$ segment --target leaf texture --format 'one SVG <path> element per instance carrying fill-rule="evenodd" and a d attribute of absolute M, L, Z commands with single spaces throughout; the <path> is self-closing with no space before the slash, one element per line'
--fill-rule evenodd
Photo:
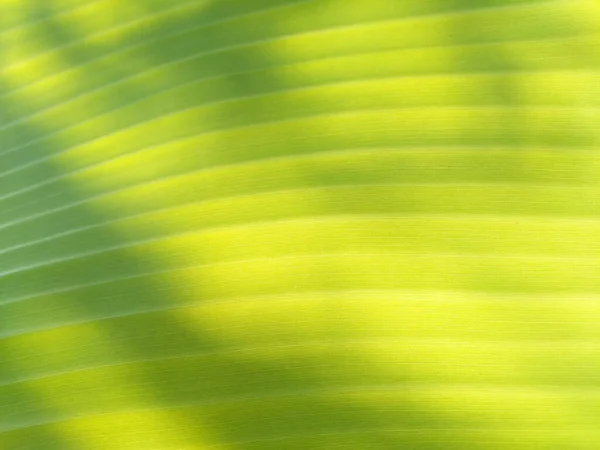
<path fill-rule="evenodd" d="M 600 441 L 600 193 L 598 32 L 600 5 L 592 0 L 6 0 L 0 3 L 0 450 L 284 450 L 339 449 L 596 450 Z"/>

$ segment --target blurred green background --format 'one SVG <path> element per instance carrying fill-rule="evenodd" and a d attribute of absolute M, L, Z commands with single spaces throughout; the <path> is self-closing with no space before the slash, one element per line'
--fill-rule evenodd
<path fill-rule="evenodd" d="M 1 0 L 0 5 L 0 450 L 273 450 L 341 449 L 600 450 L 600 187 L 598 38 L 600 5 L 592 0 Z"/>

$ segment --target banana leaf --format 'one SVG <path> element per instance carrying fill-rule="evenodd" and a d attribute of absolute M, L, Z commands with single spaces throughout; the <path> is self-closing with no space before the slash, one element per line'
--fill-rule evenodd
<path fill-rule="evenodd" d="M 598 70 L 600 3 L 592 0 L 3 0 L 0 4 L 0 450 L 398 450 L 597 450 L 600 446 L 600 79 Z"/>

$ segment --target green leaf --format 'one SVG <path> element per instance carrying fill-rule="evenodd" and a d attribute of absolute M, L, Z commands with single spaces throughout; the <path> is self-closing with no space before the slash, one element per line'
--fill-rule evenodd
<path fill-rule="evenodd" d="M 600 4 L 591 0 L 5 0 L 0 3 L 0 450 L 256 450 L 361 449 L 594 450 L 600 441 L 600 194 L 598 31 Z"/>

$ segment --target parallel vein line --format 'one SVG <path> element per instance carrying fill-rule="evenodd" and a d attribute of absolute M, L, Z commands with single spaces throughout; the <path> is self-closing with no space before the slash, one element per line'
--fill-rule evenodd
<path fill-rule="evenodd" d="M 412 111 L 418 112 L 433 111 L 464 112 L 481 111 L 492 111 L 497 112 L 514 110 L 523 112 L 528 111 L 545 111 L 560 112 L 569 111 L 580 112 L 585 111 L 596 112 L 600 111 L 600 107 L 560 106 L 551 107 L 545 106 L 519 105 L 494 104 L 490 105 L 458 106 L 454 105 L 404 107 L 388 108 L 367 108 L 335 111 L 331 112 L 307 114 L 280 119 L 273 119 L 241 125 L 227 126 L 206 130 L 195 134 L 191 134 L 185 137 L 193 137 L 226 134 L 234 131 L 281 124 L 292 124 L 308 120 L 341 117 L 350 117 L 362 114 L 380 114 L 384 112 L 394 112 L 398 113 Z M 208 106 L 195 106 L 174 111 L 170 113 L 139 122 L 131 126 L 101 136 L 71 148 L 66 149 L 41 158 L 35 159 L 27 163 L 0 173 L 0 179 L 64 154 L 75 149 L 101 141 L 108 138 L 113 138 L 121 133 L 143 127 L 166 118 L 171 118 L 183 114 L 204 109 Z M 21 149 L 39 141 L 33 141 L 13 150 Z M 156 145 L 166 145 L 171 141 L 166 141 Z M 43 137 L 38 140 L 42 141 L 47 137 Z"/>
<path fill-rule="evenodd" d="M 0 340 L 4 340 L 31 334 L 42 333 L 65 328 L 99 322 L 115 320 L 149 314 L 159 314 L 207 306 L 229 305 L 260 301 L 261 302 L 295 302 L 299 301 L 306 302 L 321 301 L 320 296 L 324 296 L 329 300 L 332 295 L 339 299 L 341 294 L 347 302 L 362 302 L 362 299 L 348 298 L 347 296 L 362 296 L 369 297 L 370 302 L 376 301 L 390 303 L 396 303 L 398 299 L 389 297 L 392 293 L 404 295 L 410 294 L 419 297 L 419 301 L 426 301 L 423 297 L 427 295 L 429 302 L 439 302 L 442 295 L 445 302 L 451 301 L 447 294 L 453 294 L 455 301 L 464 302 L 468 295 L 474 295 L 473 291 L 448 290 L 442 291 L 395 289 L 373 289 L 359 289 L 308 290 L 300 293 L 294 290 L 274 294 L 210 298 L 198 301 L 158 307 L 154 306 L 141 309 L 94 317 L 90 319 L 65 321 L 44 327 L 35 327 L 0 333 Z M 600 303 L 600 293 L 589 293 L 575 297 L 571 295 L 562 297 L 548 294 L 540 295 L 527 295 L 527 300 L 546 303 L 551 302 L 572 301 L 576 298 L 579 303 L 584 302 L 594 304 Z M 524 296 L 517 294 L 503 293 L 500 297 L 505 301 L 521 302 Z M 54 312 L 69 309 L 69 303 L 59 307 L 50 309 L 46 312 Z M 481 294 L 477 301 L 483 302 L 490 300 L 485 294 Z M 4 302 L 0 304 L 0 309 L 13 304 Z M 30 297 L 21 301 L 36 300 L 36 297 Z M 473 302 L 473 298 L 469 298 L 469 302 Z M 386 295 L 382 299 L 381 295 Z M 460 296 L 461 292 L 464 296 Z"/>
<path fill-rule="evenodd" d="M 414 394 L 416 390 L 435 390 L 435 387 L 412 386 L 401 384 L 383 385 L 361 385 L 349 386 L 341 388 L 337 387 L 302 389 L 283 391 L 277 391 L 269 393 L 239 395 L 224 397 L 217 397 L 213 399 L 174 405 L 165 405 L 136 409 L 116 410 L 104 412 L 94 412 L 72 415 L 52 420 L 40 420 L 23 423 L 15 426 L 7 426 L 0 428 L 0 433 L 3 433 L 31 428 L 44 425 L 57 424 L 85 418 L 123 414 L 144 413 L 159 410 L 172 410 L 229 404 L 252 402 L 289 397 L 295 397 L 329 395 L 335 395 L 373 391 L 387 392 L 392 391 L 410 391 Z M 459 386 L 459 390 L 469 392 L 477 392 L 477 385 L 469 385 Z M 483 392 L 490 391 L 490 386 L 480 388 Z M 464 427 L 446 429 L 465 431 Z M 598 394 L 594 389 L 588 393 Z M 524 394 L 515 388 L 515 393 Z M 495 385 L 490 392 L 495 392 Z M 419 426 L 418 431 L 424 431 Z M 439 427 L 431 430 L 441 430 Z M 546 392 L 538 394 L 544 396 Z"/>
<path fill-rule="evenodd" d="M 20 384 L 94 371 L 141 364 L 167 362 L 171 360 L 191 359 L 209 357 L 278 350 L 295 350 L 301 351 L 317 349 L 321 347 L 350 352 L 358 351 L 357 347 L 373 345 L 381 345 L 400 344 L 413 346 L 460 346 L 466 349 L 474 349 L 491 346 L 496 348 L 513 347 L 532 349 L 544 349 L 555 350 L 554 346 L 563 346 L 567 343 L 577 348 L 584 347 L 586 351 L 600 349 L 600 341 L 581 340 L 563 341 L 530 341 L 526 340 L 512 341 L 455 340 L 426 338 L 375 337 L 362 339 L 342 339 L 316 340 L 290 343 L 275 343 L 256 345 L 248 345 L 230 348 L 222 348 L 211 351 L 191 352 L 144 358 L 138 358 L 88 366 L 81 366 L 68 370 L 42 373 L 26 377 L 4 381 L 0 381 L 0 389 Z M 508 363 L 483 363 L 455 362 L 456 366 L 465 367 L 504 367 L 519 363 L 513 360 Z M 436 361 L 420 361 L 416 362 L 408 360 L 403 362 L 394 361 L 394 365 L 429 364 L 440 364 Z M 517 389 L 514 385 L 506 386 L 498 385 L 496 389 Z M 12 358 L 9 362 L 18 363 L 24 358 Z M 126 340 L 118 340 L 118 345 L 128 345 Z M 561 387 L 542 385 L 539 387 L 552 389 Z M 88 345 L 78 345 L 73 347 L 81 350 Z M 59 352 L 52 352 L 53 356 Z M 70 348 L 63 351 L 69 352 Z M 589 380 L 593 380 L 592 374 Z"/>
<path fill-rule="evenodd" d="M 15 303 L 28 298 L 53 293 L 67 292 L 78 289 L 113 282 L 130 280 L 150 277 L 158 275 L 163 275 L 196 270 L 211 267 L 224 267 L 252 263 L 259 265 L 267 261 L 273 262 L 294 261 L 300 262 L 313 259 L 321 259 L 325 260 L 344 256 L 365 257 L 371 257 L 394 256 L 393 254 L 351 253 L 323 253 L 303 255 L 290 255 L 273 257 L 251 258 L 203 264 L 191 264 L 180 267 L 176 267 L 157 269 L 129 275 L 101 279 L 93 282 L 80 284 L 75 284 L 53 290 L 28 294 L 24 297 L 16 298 L 6 298 L 1 304 Z M 477 255 L 449 254 L 440 253 L 436 255 L 438 259 L 443 258 L 453 259 L 465 258 L 480 259 L 481 257 Z M 557 260 L 568 261 L 585 261 L 596 262 L 598 258 L 589 258 L 581 260 L 577 258 L 567 258 Z M 412 254 L 410 255 L 402 255 L 423 259 L 432 258 L 434 254 Z M 362 273 L 359 267 L 353 271 L 346 271 L 342 273 L 345 275 L 357 275 Z M 216 285 L 228 283 L 226 281 L 214 282 L 213 280 L 212 284 Z M 487 257 L 491 259 L 502 259 L 501 255 Z M 528 259 L 527 255 L 524 257 L 513 257 L 508 259 Z M 544 258 L 529 257 L 529 259 L 536 260 L 544 260 Z M 322 264 L 327 261 L 321 261 Z"/>
<path fill-rule="evenodd" d="M 321 190 L 341 191 L 354 188 L 365 189 L 400 188 L 411 186 L 404 183 L 385 183 L 375 184 L 372 183 L 368 184 L 346 184 L 311 186 L 307 186 L 299 188 L 269 190 L 249 193 L 230 195 L 201 199 L 192 203 L 199 204 L 221 202 L 237 199 L 249 199 L 255 197 L 266 196 L 276 194 L 302 192 L 315 192 Z M 12 227 L 44 217 L 80 206 L 93 201 L 138 188 L 142 186 L 157 184 L 169 180 L 179 178 L 179 174 L 159 179 L 155 179 L 130 187 L 105 192 L 64 205 L 4 223 L 0 224 L 0 232 L 4 229 Z M 581 191 L 590 190 L 590 186 L 573 186 L 569 189 L 564 185 L 543 185 L 543 189 L 579 190 Z M 503 188 L 522 189 L 528 186 L 519 184 L 505 183 L 490 186 Z M 481 187 L 483 185 L 475 183 L 470 185 L 472 187 L 477 186 Z M 590 216 L 582 216 L 582 220 L 590 219 Z M 426 183 L 421 186 L 427 187 Z M 180 204 L 173 207 L 183 206 Z M 570 218 L 572 221 L 576 218 Z"/>
<path fill-rule="evenodd" d="M 101 256 L 119 250 L 124 250 L 148 244 L 155 244 L 161 242 L 184 237 L 199 236 L 215 230 L 215 226 L 207 229 L 198 229 L 190 231 L 158 236 L 151 238 L 134 240 L 126 243 L 109 246 L 95 250 L 76 253 L 65 257 L 47 260 L 40 262 L 8 269 L 0 270 L 0 278 L 62 263 L 75 261 L 94 256 Z M 565 261 L 596 261 L 600 262 L 600 255 L 596 256 L 563 256 L 540 254 L 522 254 L 488 253 L 475 252 L 471 253 L 443 253 L 431 252 L 411 253 L 407 251 L 398 253 L 389 252 L 375 253 L 371 255 L 388 256 L 437 256 L 441 257 L 448 256 L 454 256 L 462 258 L 537 259 L 542 260 Z M 238 229 L 257 226 L 255 221 L 254 223 L 246 224 L 229 225 L 221 228 L 236 228 Z M 339 256 L 350 255 L 350 253 L 340 252 Z M 407 187 L 413 184 L 407 183 Z M 439 186 L 445 186 L 440 183 Z M 221 262 L 217 262 L 213 264 L 218 264 Z"/>
<path fill-rule="evenodd" d="M 510 71 L 498 71 L 494 72 L 487 71 L 455 74 L 430 74 L 390 76 L 378 78 L 363 77 L 356 79 L 314 84 L 298 87 L 275 90 L 261 93 L 241 96 L 208 102 L 188 108 L 179 109 L 170 114 L 177 114 L 191 108 L 195 109 L 202 108 L 210 108 L 221 105 L 233 104 L 237 102 L 289 94 L 297 92 L 308 92 L 328 87 L 349 86 L 370 82 L 376 83 L 397 80 L 402 81 L 422 78 L 453 77 L 476 77 L 505 76 Z M 151 146 L 117 155 L 104 160 L 41 182 L 32 184 L 25 188 L 0 196 L 0 201 L 25 193 L 52 182 L 83 171 L 95 167 L 150 150 L 157 146 Z M 210 79 L 222 78 L 224 76 L 215 76 L 179 84 L 154 94 L 142 97 L 133 102 L 84 120 L 41 137 L 41 141 L 72 128 L 111 114 L 157 95 Z M 56 156 L 78 148 L 94 141 L 94 140 L 81 143 L 45 157 L 27 163 L 26 168 L 51 159 Z M 102 136 L 102 138 L 114 136 L 122 132 L 134 129 L 139 126 L 143 126 L 148 122 L 164 119 L 168 115 L 161 115 L 112 132 Z M 513 105 L 524 109 L 530 107 L 551 108 L 556 107 L 566 107 L 562 105 L 526 105 Z M 566 106 L 580 111 L 585 109 L 580 106 Z M 13 168 L 7 172 L 12 173 L 19 168 Z M 28 142 L 23 147 L 29 146 L 33 142 Z M 0 178 L 5 176 L 6 172 L 0 174 Z M 158 144 L 162 146 L 167 144 Z M 472 107 L 468 105 L 464 107 Z"/>

